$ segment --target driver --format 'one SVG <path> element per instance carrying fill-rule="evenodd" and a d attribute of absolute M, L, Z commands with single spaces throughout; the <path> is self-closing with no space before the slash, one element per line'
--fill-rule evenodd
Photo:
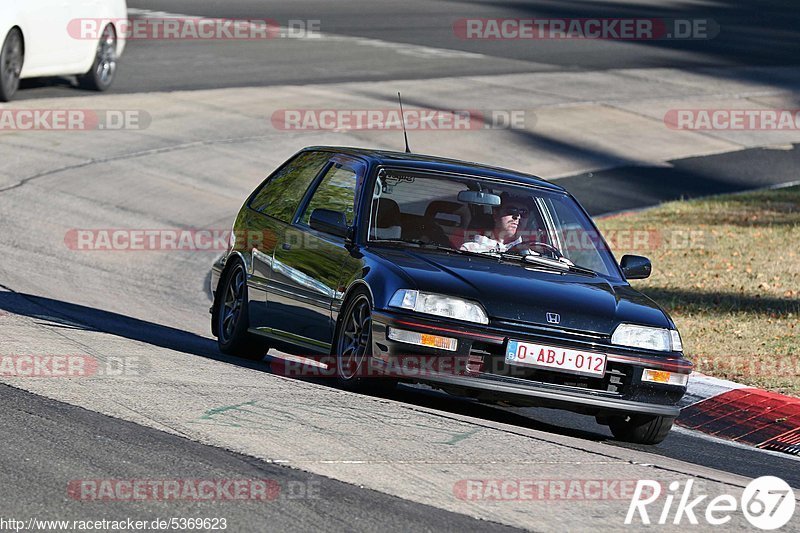
<path fill-rule="evenodd" d="M 525 200 L 503 192 L 501 196 L 501 205 L 493 210 L 492 218 L 494 223 L 493 228 L 475 236 L 473 240 L 464 243 L 460 248 L 465 251 L 485 253 L 499 253 L 504 252 L 522 242 L 522 237 L 517 235 L 518 230 L 522 224 L 523 220 L 527 221 L 530 211 Z"/>

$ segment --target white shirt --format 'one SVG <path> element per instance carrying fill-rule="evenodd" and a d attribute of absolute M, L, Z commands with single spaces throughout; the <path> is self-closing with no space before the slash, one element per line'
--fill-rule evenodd
<path fill-rule="evenodd" d="M 476 235 L 473 241 L 464 243 L 461 247 L 461 250 L 483 253 L 499 253 L 507 251 L 510 248 L 522 242 L 522 236 L 508 243 L 504 243 L 482 235 Z"/>

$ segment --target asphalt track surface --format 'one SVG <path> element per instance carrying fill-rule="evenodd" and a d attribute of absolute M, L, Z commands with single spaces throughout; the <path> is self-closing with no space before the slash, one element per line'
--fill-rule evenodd
<path fill-rule="evenodd" d="M 800 150 L 797 145 L 774 148 L 756 148 L 709 156 L 670 161 L 668 166 L 654 167 L 630 166 L 560 178 L 557 183 L 573 193 L 592 216 L 605 215 L 612 213 L 649 207 L 663 202 L 719 194 L 735 193 L 758 188 L 767 188 L 800 181 L 796 170 L 800 164 Z"/>
<path fill-rule="evenodd" d="M 309 531 L 313 530 L 410 531 L 501 531 L 513 528 L 418 504 L 335 480 L 240 455 L 38 396 L 0 384 L 0 401 L 4 406 L 0 427 L 4 437 L 0 492 L 4 512 L 14 516 L 34 516 L 41 520 L 146 520 L 199 516 L 226 518 L 231 531 Z M 279 484 L 283 490 L 263 501 L 179 502 L 169 505 L 133 505 L 129 502 L 79 501 L 66 497 L 64 479 L 86 479 L 86 465 L 91 465 L 91 477 L 98 479 L 265 479 Z"/>
<path fill-rule="evenodd" d="M 800 54 L 800 13 L 792 1 L 727 0 L 715 3 L 666 1 L 566 2 L 552 0 L 543 2 L 466 0 L 446 1 L 413 0 L 401 2 L 298 0 L 290 2 L 254 0 L 212 1 L 178 0 L 130 0 L 129 8 L 160 12 L 234 19 L 271 19 L 283 25 L 292 20 L 317 20 L 326 36 L 321 47 L 315 39 L 273 39 L 266 42 L 236 42 L 136 41 L 128 50 L 111 93 L 276 85 L 412 79 L 528 72 L 581 71 L 626 68 L 660 68 L 702 69 L 709 67 L 776 66 L 797 65 Z M 498 41 L 458 39 L 453 30 L 454 21 L 464 18 L 650 18 L 713 19 L 721 28 L 713 39 L 680 40 L 597 41 L 510 40 Z M 21 98 L 75 96 L 76 92 L 67 88 L 69 81 L 27 81 L 24 86 L 40 88 L 25 91 Z M 393 51 L 406 45 L 399 59 Z M 446 61 L 430 60 L 442 56 Z"/>
<path fill-rule="evenodd" d="M 727 29 L 707 47 L 695 42 L 604 43 L 589 48 L 583 43 L 473 43 L 452 38 L 452 20 L 462 17 L 579 17 L 602 16 L 672 17 L 677 3 L 641 3 L 537 2 L 535 8 L 524 2 L 270 2 L 240 1 L 220 3 L 160 0 L 130 2 L 129 7 L 225 18 L 320 19 L 325 33 L 468 53 L 434 67 L 418 55 L 388 63 L 378 45 L 368 54 L 354 40 L 337 39 L 328 52 L 310 54 L 312 43 L 280 40 L 268 50 L 246 43 L 131 43 L 114 92 L 132 92 L 398 79 L 481 74 L 636 67 L 698 68 L 733 65 L 795 65 L 800 57 L 800 18 L 792 2 L 729 2 L 683 6 L 680 17 L 710 17 Z M 224 510 L 235 530 L 340 530 L 435 531 L 497 529 L 502 526 L 295 469 L 280 466 L 0 384 L 0 400 L 5 407 L 0 422 L 5 438 L 0 483 L 3 513 L 65 519 L 184 516 L 195 511 L 210 517 L 220 508 L 185 503 L 170 507 L 161 502 L 103 504 L 71 501 L 65 497 L 64 479 L 87 478 L 271 478 L 282 482 L 320 483 L 324 499 L 282 499 L 269 506 L 229 503 Z M 5 255 L 2 283 L 12 290 L 0 292 L 0 310 L 32 321 L 49 332 L 96 331 L 155 350 L 168 349 L 184 357 L 220 362 L 268 379 L 268 366 L 219 355 L 208 333 L 204 279 L 196 261 L 148 263 L 146 272 L 135 272 L 137 259 L 108 268 L 65 262 L 61 256 L 10 240 L 25 251 Z M 741 447 L 676 430 L 659 446 L 639 447 L 613 442 L 607 430 L 589 418 L 548 410 L 512 410 L 480 405 L 421 388 L 403 386 L 384 397 L 406 405 L 423 407 L 445 416 L 460 415 L 505 426 L 531 429 L 591 448 L 608 448 L 609 453 L 644 452 L 752 478 L 772 473 L 800 488 L 798 460 Z M 560 179 L 594 215 L 647 206 L 672 198 L 730 192 L 797 180 L 798 147 L 787 150 L 757 150 L 670 162 L 671 168 L 625 167 L 592 174 L 591 186 L 583 175 Z M 120 225 L 142 226 L 130 206 L 161 205 L 146 193 L 115 206 L 110 201 L 114 181 L 81 191 L 70 208 L 53 198 L 73 227 L 80 227 L 88 204 L 121 211 Z M 17 206 L 34 206 L 42 194 L 70 194 L 76 187 L 67 180 L 27 191 L 25 186 L 0 193 L 4 216 L 28 216 Z M 21 100 L 74 95 L 66 81 L 31 82 L 20 95 Z M 211 196 L 196 200 L 197 210 L 209 209 L 212 224 L 229 223 Z M 31 235 L 50 228 L 46 217 L 22 224 Z M 156 220 L 178 226 L 183 208 Z M 188 282 L 192 296 L 183 295 Z M 46 272 L 58 266 L 66 272 Z"/>

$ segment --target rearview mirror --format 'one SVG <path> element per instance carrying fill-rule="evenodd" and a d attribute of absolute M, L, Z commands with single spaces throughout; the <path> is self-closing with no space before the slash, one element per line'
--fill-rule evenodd
<path fill-rule="evenodd" d="M 501 197 L 498 195 L 482 191 L 466 190 L 459 192 L 457 199 L 461 202 L 477 205 L 486 206 L 501 206 Z"/>
<path fill-rule="evenodd" d="M 325 233 L 341 237 L 346 237 L 348 232 L 346 216 L 344 212 L 321 208 L 317 208 L 312 211 L 309 224 L 312 229 Z"/>
<path fill-rule="evenodd" d="M 621 260 L 620 263 L 623 273 L 627 279 L 644 279 L 649 277 L 652 271 L 651 261 L 645 257 L 633 255 L 624 255 Z"/>

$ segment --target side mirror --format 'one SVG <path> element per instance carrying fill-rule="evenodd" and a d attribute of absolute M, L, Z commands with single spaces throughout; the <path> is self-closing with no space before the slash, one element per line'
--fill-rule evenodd
<path fill-rule="evenodd" d="M 476 205 L 487 206 L 501 206 L 501 197 L 498 195 L 482 191 L 466 190 L 459 192 L 457 197 L 460 202 Z"/>
<path fill-rule="evenodd" d="M 620 263 L 623 273 L 627 279 L 644 279 L 649 277 L 652 271 L 651 261 L 645 257 L 633 255 L 624 255 L 621 260 Z"/>
<path fill-rule="evenodd" d="M 321 232 L 345 238 L 348 233 L 348 227 L 345 213 L 344 212 L 321 208 L 317 208 L 312 211 L 309 224 L 311 228 Z"/>

